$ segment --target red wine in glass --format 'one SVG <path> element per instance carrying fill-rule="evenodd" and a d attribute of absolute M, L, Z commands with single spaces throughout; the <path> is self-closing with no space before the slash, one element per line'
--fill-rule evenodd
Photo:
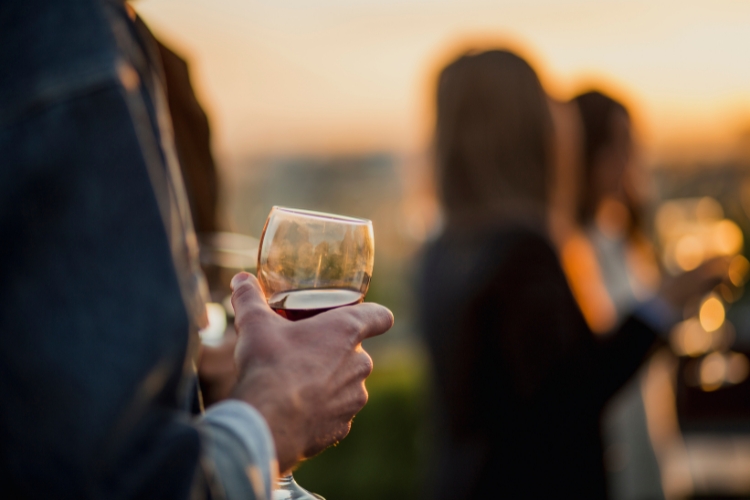
<path fill-rule="evenodd" d="M 305 319 L 335 308 L 361 303 L 364 297 L 361 292 L 352 290 L 331 288 L 332 289 L 313 289 L 293 290 L 274 294 L 268 301 L 270 307 L 284 318 L 294 321 Z"/>

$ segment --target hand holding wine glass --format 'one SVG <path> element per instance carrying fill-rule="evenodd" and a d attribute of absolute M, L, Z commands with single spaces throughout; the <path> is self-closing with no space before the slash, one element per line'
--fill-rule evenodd
<path fill-rule="evenodd" d="M 704 262 L 696 268 L 673 277 L 667 277 L 663 282 L 658 294 L 680 313 L 686 303 L 690 300 L 708 293 L 716 286 L 727 279 L 728 272 L 731 260 L 729 257 L 715 257 Z"/>
<path fill-rule="evenodd" d="M 360 344 L 366 338 L 384 333 L 392 326 L 393 316 L 386 308 L 373 304 L 360 304 L 368 288 L 373 266 L 373 235 L 370 221 L 326 214 L 273 207 L 261 239 L 258 263 L 258 280 L 244 272 L 233 279 L 235 323 L 239 336 L 235 357 L 240 376 L 234 394 L 257 408 L 265 417 L 273 433 L 281 472 L 288 472 L 298 461 L 316 454 L 348 434 L 353 417 L 368 401 L 364 381 L 372 369 L 372 361 Z M 294 499 L 316 498 L 296 485 L 289 473 L 279 481 L 280 489 L 274 492 L 274 497 Z"/>
<path fill-rule="evenodd" d="M 392 326 L 393 317 L 389 310 L 377 304 L 369 303 L 333 310 L 309 319 L 293 322 L 283 319 L 269 307 L 257 280 L 251 274 L 239 273 L 232 282 L 234 292 L 232 301 L 236 314 L 235 322 L 239 335 L 235 356 L 239 377 L 232 396 L 252 404 L 267 420 L 275 441 L 280 471 L 287 472 L 302 459 L 312 456 L 345 437 L 349 430 L 352 417 L 365 405 L 368 396 L 363 382 L 372 369 L 372 362 L 360 344 L 366 338 L 382 334 Z"/>

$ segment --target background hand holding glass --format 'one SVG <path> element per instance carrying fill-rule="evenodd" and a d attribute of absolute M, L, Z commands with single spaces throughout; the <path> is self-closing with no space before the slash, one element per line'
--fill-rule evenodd
<path fill-rule="evenodd" d="M 374 241 L 371 221 L 330 214 L 279 207 L 273 207 L 266 222 L 261 239 L 258 257 L 257 276 L 269 305 L 280 315 L 292 321 L 301 320 L 334 308 L 355 304 L 362 301 L 368 289 L 372 273 L 374 258 Z M 290 474 L 279 480 L 279 489 L 274 492 L 274 500 L 322 498 L 300 488 Z"/>

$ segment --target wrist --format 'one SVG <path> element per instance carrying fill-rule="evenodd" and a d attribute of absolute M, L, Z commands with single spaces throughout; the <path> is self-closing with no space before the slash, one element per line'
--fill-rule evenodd
<path fill-rule="evenodd" d="M 282 475 L 288 472 L 303 459 L 303 453 L 304 447 L 298 434 L 294 432 L 289 419 L 281 417 L 283 412 L 273 411 L 270 406 L 256 403 L 251 403 L 261 414 L 267 422 L 273 438 L 276 450 L 279 469 Z"/>
<path fill-rule="evenodd" d="M 282 401 L 274 388 L 276 384 L 264 383 L 253 376 L 253 380 L 240 381 L 234 388 L 230 397 L 246 402 L 255 408 L 263 417 L 267 423 L 274 441 L 279 468 L 282 474 L 290 470 L 303 459 L 305 444 L 301 434 L 295 426 L 293 416 L 301 413 L 300 409 L 288 398 Z"/>

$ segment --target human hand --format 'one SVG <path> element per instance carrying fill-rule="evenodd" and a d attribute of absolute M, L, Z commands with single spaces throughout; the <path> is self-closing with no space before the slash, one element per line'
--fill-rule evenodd
<path fill-rule="evenodd" d="M 269 307 L 255 277 L 247 273 L 239 273 L 232 281 L 235 324 L 239 339 L 234 353 L 239 378 L 231 396 L 253 405 L 266 419 L 274 438 L 281 472 L 286 472 L 303 459 L 314 455 L 345 437 L 350 430 L 352 417 L 366 404 L 368 395 L 363 382 L 373 369 L 372 360 L 360 345 L 363 340 L 386 332 L 393 325 L 393 317 L 389 310 L 376 304 L 368 303 L 344 307 L 324 312 L 311 318 L 294 322 L 282 318 Z"/>
<path fill-rule="evenodd" d="M 669 277 L 664 280 L 658 294 L 677 310 L 681 310 L 690 299 L 704 295 L 710 291 L 727 277 L 730 259 L 726 257 L 716 257 L 705 262 L 695 269 L 673 277 Z"/>

